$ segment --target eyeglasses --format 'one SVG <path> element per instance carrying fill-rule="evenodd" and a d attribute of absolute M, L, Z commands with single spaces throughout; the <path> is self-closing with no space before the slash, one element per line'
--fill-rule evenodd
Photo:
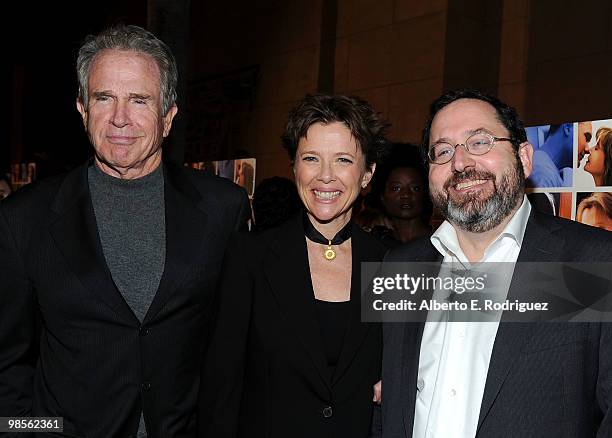
<path fill-rule="evenodd" d="M 444 164 L 448 162 L 454 157 L 457 146 L 463 146 L 468 153 L 472 155 L 483 155 L 489 152 L 497 141 L 514 141 L 510 138 L 496 137 L 490 134 L 483 132 L 477 132 L 468 137 L 464 143 L 455 145 L 445 142 L 438 142 L 430 147 L 428 153 L 428 158 L 431 163 L 438 164 Z"/>

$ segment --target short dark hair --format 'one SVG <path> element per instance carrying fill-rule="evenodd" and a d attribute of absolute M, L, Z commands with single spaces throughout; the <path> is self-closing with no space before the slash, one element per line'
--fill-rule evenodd
<path fill-rule="evenodd" d="M 78 93 L 78 99 L 87 109 L 88 103 L 88 85 L 90 66 L 101 51 L 109 49 L 131 51 L 148 55 L 155 61 L 159 69 L 160 83 L 161 110 L 163 115 L 166 115 L 170 108 L 175 105 L 177 94 L 176 90 L 178 78 L 178 73 L 175 59 L 169 47 L 150 32 L 140 27 L 132 25 L 119 24 L 113 27 L 108 28 L 96 35 L 89 35 L 79 50 L 76 68 L 79 86 Z"/>
<path fill-rule="evenodd" d="M 433 211 L 433 205 L 429 194 L 428 173 L 421 160 L 418 146 L 410 143 L 394 143 L 389 154 L 381 165 L 378 166 L 373 178 L 371 192 L 374 196 L 373 202 L 375 202 L 374 207 L 383 208 L 381 199 L 384 194 L 388 178 L 395 169 L 400 168 L 406 168 L 415 169 L 421 177 L 424 185 L 424 190 L 422 216 L 428 223 L 430 219 Z"/>
<path fill-rule="evenodd" d="M 515 109 L 494 96 L 471 88 L 464 88 L 450 91 L 442 95 L 431 104 L 430 109 L 429 117 L 423 130 L 421 145 L 421 157 L 428 167 L 429 163 L 427 157 L 430 145 L 430 132 L 432 123 L 434 118 L 438 112 L 448 105 L 460 99 L 473 99 L 482 101 L 488 103 L 495 109 L 498 119 L 508 131 L 514 147 L 518 149 L 520 144 L 527 141 L 527 137 L 523 122 L 519 117 Z"/>
<path fill-rule="evenodd" d="M 284 148 L 288 151 L 290 159 L 294 163 L 299 140 L 305 137 L 309 128 L 316 123 L 321 123 L 325 125 L 337 122 L 343 123 L 350 131 L 365 157 L 366 166 L 370 167 L 371 165 L 380 161 L 386 153 L 388 148 L 388 142 L 386 138 L 386 131 L 389 125 L 365 100 L 359 98 L 339 95 L 314 94 L 305 96 L 291 111 L 283 134 L 281 138 Z"/>

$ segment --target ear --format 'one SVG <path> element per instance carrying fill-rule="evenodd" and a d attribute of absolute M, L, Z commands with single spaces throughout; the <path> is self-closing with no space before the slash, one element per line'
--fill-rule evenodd
<path fill-rule="evenodd" d="M 361 186 L 362 188 L 366 188 L 367 186 L 370 182 L 374 174 L 376 167 L 376 163 L 374 163 L 369 167 L 367 167 L 362 179 Z"/>
<path fill-rule="evenodd" d="M 82 102 L 80 99 L 76 99 L 76 106 L 78 111 L 81 115 L 85 127 L 87 130 L 87 125 L 88 115 L 87 111 Z"/>
<path fill-rule="evenodd" d="M 168 111 L 166 114 L 163 118 L 163 122 L 164 126 L 163 135 L 164 138 L 168 136 L 172 125 L 172 122 L 178 111 L 178 107 L 174 104 Z"/>
<path fill-rule="evenodd" d="M 518 153 L 523 169 L 526 178 L 528 178 L 531 174 L 533 166 L 533 159 L 534 149 L 531 143 L 525 142 L 519 145 Z"/>

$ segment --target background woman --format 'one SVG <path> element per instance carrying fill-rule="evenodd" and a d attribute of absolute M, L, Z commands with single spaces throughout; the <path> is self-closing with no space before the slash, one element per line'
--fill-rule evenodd
<path fill-rule="evenodd" d="M 421 237 L 430 235 L 432 231 L 429 223 L 433 208 L 429 197 L 427 176 L 420 157 L 417 146 L 409 144 L 395 144 L 389 157 L 379 169 L 373 182 L 373 189 L 372 194 L 379 202 L 390 226 L 389 235 L 397 242 L 405 243 Z M 371 232 L 387 241 L 386 234 L 375 226 Z"/>
<path fill-rule="evenodd" d="M 379 158 L 386 148 L 385 127 L 371 107 L 360 99 L 341 96 L 314 95 L 305 97 L 291 113 L 282 139 L 291 159 L 299 196 L 305 207 L 304 211 L 277 228 L 259 234 L 238 237 L 232 245 L 225 262 L 217 327 L 209 350 L 201 393 L 202 407 L 198 420 L 205 436 L 226 437 L 311 438 L 315 437 L 356 438 L 368 436 L 372 410 L 373 386 L 380 378 L 381 335 L 379 326 L 361 322 L 360 301 L 360 263 L 366 261 L 380 261 L 385 251 L 384 246 L 351 222 L 352 206 L 359 193 L 370 182 Z"/>
<path fill-rule="evenodd" d="M 591 173 L 594 179 L 596 186 L 612 186 L 612 129 L 607 127 L 602 127 L 597 130 L 596 137 L 596 143 L 594 147 L 589 150 L 589 155 L 588 160 L 584 168 L 587 172 Z"/>

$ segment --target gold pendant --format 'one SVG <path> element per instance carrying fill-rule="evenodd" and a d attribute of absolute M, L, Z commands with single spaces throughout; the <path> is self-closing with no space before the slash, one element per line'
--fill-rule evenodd
<path fill-rule="evenodd" d="M 328 244 L 328 248 L 327 249 L 324 253 L 324 256 L 326 260 L 331 261 L 335 259 L 336 257 L 336 253 L 334 249 L 332 249 L 332 244 L 331 239 Z"/>

